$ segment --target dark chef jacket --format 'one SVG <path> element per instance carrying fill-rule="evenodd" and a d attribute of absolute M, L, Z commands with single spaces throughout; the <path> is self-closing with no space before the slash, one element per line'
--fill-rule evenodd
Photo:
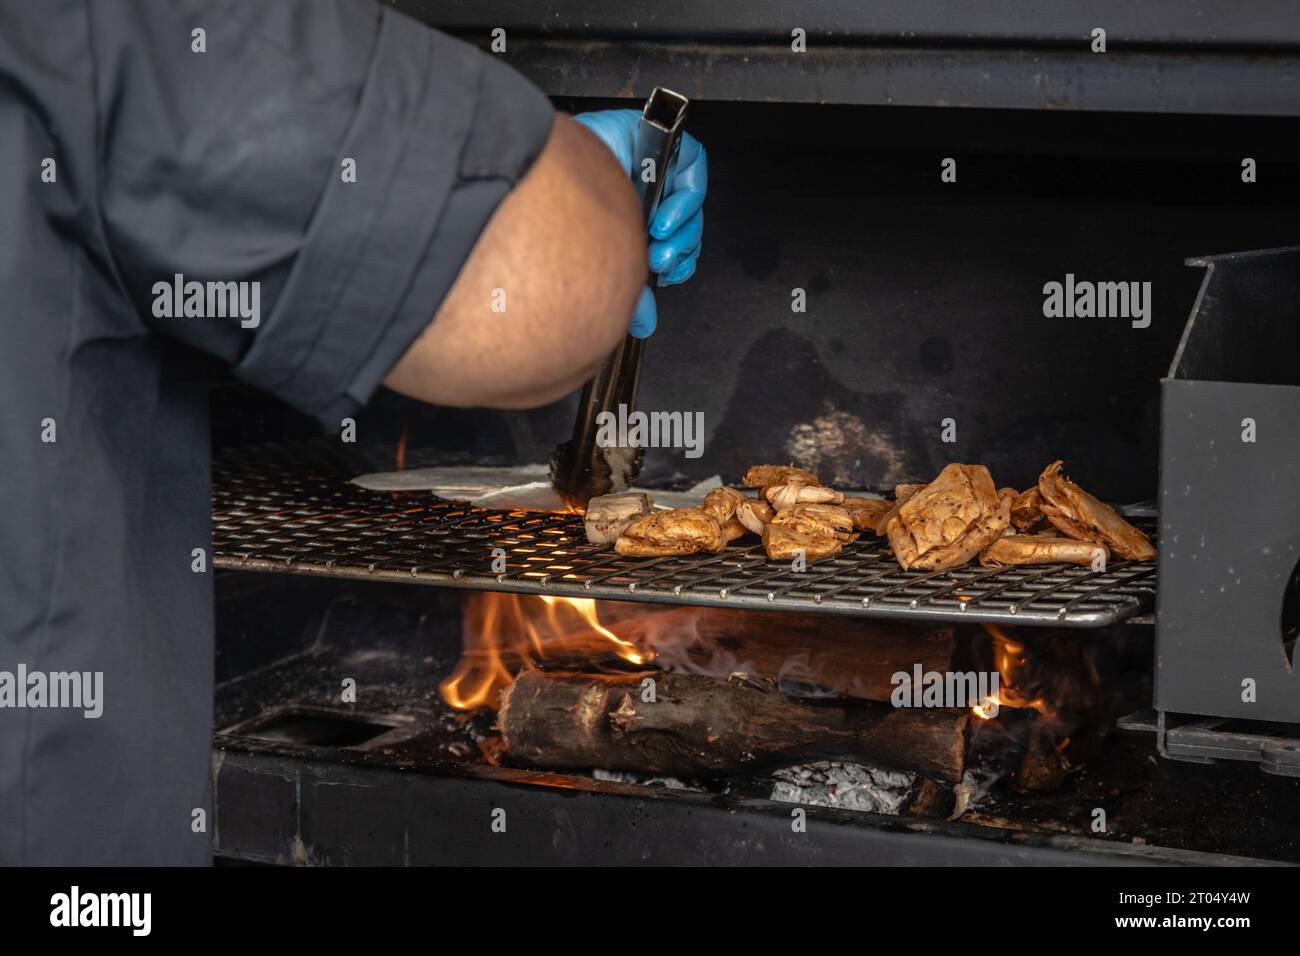
<path fill-rule="evenodd" d="M 73 708 L 0 706 L 0 864 L 206 863 L 214 829 L 210 776 L 214 660 L 206 371 L 214 355 L 241 377 L 317 417 L 333 431 L 364 402 L 432 317 L 493 210 L 543 148 L 554 114 L 544 95 L 495 58 L 369 2 L 119 2 L 115 0 L 0 0 L 0 683 L 26 669 L 29 702 L 33 672 L 102 672 L 102 717 Z M 260 282 L 260 324 L 244 329 L 240 317 L 155 317 L 155 282 Z M 343 181 L 347 159 L 355 160 L 356 182 Z M 196 570 L 195 548 L 205 551 L 205 570 Z M 194 51 L 201 28 L 207 52 Z"/>

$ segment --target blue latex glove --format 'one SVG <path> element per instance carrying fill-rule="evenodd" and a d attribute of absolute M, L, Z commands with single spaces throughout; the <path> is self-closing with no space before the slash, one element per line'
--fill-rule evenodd
<path fill-rule="evenodd" d="M 684 132 L 680 139 L 677 158 L 669 170 L 656 214 L 649 230 L 648 264 L 658 286 L 670 286 L 686 281 L 695 271 L 701 246 L 703 223 L 702 208 L 707 190 L 707 160 L 704 147 L 693 137 Z M 575 119 L 587 127 L 610 148 L 630 178 L 637 130 L 641 117 L 640 111 L 627 109 L 590 112 L 577 115 Z M 653 293 L 648 285 L 642 292 L 629 327 L 629 334 L 639 338 L 649 337 L 657 325 L 657 312 Z"/>

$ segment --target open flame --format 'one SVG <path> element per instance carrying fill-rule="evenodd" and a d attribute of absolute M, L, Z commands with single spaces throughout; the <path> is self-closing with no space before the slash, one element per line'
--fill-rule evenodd
<path fill-rule="evenodd" d="M 639 666 L 649 659 L 632 643 L 619 637 L 601 622 L 595 599 L 521 595 L 492 592 L 467 596 L 463 618 L 463 652 L 452 674 L 440 684 L 440 693 L 449 706 L 459 709 L 496 708 L 501 690 L 510 684 L 519 670 L 534 662 L 566 656 L 595 661 L 613 655 Z"/>
<path fill-rule="evenodd" d="M 1046 722 L 1060 733 L 1067 733 L 1083 719 L 1100 708 L 1102 703 L 1100 680 L 1086 647 L 1079 642 L 1049 635 L 1037 642 L 1031 652 L 1024 642 L 1014 639 L 997 625 L 985 624 L 984 628 L 990 639 L 993 663 L 999 675 L 1000 690 L 991 700 L 971 708 L 975 716 L 987 720 L 994 716 L 999 707 L 1031 709 L 1039 713 Z"/>
<path fill-rule="evenodd" d="M 1034 709 L 1050 721 L 1055 718 L 1055 711 L 1051 703 L 1042 697 L 1023 691 L 1029 663 L 1025 645 L 1011 638 L 997 625 L 985 624 L 984 628 L 992 642 L 993 662 L 999 676 L 999 691 L 972 708 L 972 712 L 981 719 L 993 719 L 1001 707 Z"/>
<path fill-rule="evenodd" d="M 949 665 L 951 644 L 886 622 L 831 623 L 819 616 L 772 616 L 764 612 L 681 607 L 673 608 L 544 595 L 478 592 L 465 597 L 462 654 L 452 673 L 439 686 L 447 705 L 462 710 L 498 707 L 500 694 L 522 669 L 543 664 L 586 670 L 618 669 L 626 664 L 727 679 L 741 673 L 797 695 L 888 700 L 893 687 L 889 675 L 915 660 L 927 660 L 926 669 L 941 670 Z M 969 709 L 979 721 L 992 722 L 1003 708 L 1032 709 L 1063 735 L 1072 729 L 1077 717 L 1097 707 L 1100 692 L 1096 674 L 1074 641 L 1022 641 L 993 625 L 985 626 L 998 679 L 990 694 Z"/>

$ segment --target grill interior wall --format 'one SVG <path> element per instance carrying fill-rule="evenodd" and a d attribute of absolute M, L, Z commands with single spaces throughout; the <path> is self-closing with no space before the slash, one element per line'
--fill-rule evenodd
<path fill-rule="evenodd" d="M 1186 256 L 1291 243 L 1300 202 L 1300 162 L 1287 143 L 1288 119 L 692 103 L 691 129 L 709 148 L 711 168 L 708 226 L 699 271 L 691 282 L 660 294 L 661 324 L 647 352 L 639 399 L 646 409 L 704 411 L 707 436 L 702 457 L 688 460 L 680 450 L 649 450 L 644 475 L 733 478 L 755 461 L 797 458 L 812 450 L 828 481 L 875 489 L 932 475 L 951 459 L 987 463 L 999 483 L 1025 486 L 1054 457 L 1066 457 L 1072 477 L 1101 497 L 1122 502 L 1150 499 L 1155 492 L 1158 390 L 1199 283 L 1199 272 L 1181 265 Z M 528 413 L 427 408 L 383 392 L 359 420 L 360 441 L 380 446 L 390 467 L 397 439 L 468 460 L 543 461 L 571 428 L 575 397 Z M 1041 286 L 1068 273 L 1080 279 L 1153 282 L 1154 319 L 1147 329 L 1132 329 L 1124 319 L 1045 319 Z M 316 425 L 242 389 L 226 385 L 213 394 L 218 446 L 317 434 Z M 1259 183 L 1244 185 L 1236 152 L 1248 151 L 1261 169 Z M 940 160 L 957 158 L 958 182 L 940 182 Z M 808 312 L 791 314 L 791 289 L 806 289 Z M 955 419 L 957 442 L 939 441 L 940 421 Z M 607 102 L 568 101 L 563 108 L 585 110 Z"/>

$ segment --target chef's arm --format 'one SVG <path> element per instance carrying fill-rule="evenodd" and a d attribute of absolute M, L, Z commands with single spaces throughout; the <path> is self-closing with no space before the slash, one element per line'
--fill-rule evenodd
<path fill-rule="evenodd" d="M 629 318 L 647 277 L 647 238 L 634 188 L 609 151 L 591 132 L 565 115 L 558 113 L 547 144 L 531 169 L 496 210 L 432 321 L 385 379 L 384 385 L 409 396 L 438 405 L 528 408 L 556 400 L 588 380 L 627 332 Z"/>

